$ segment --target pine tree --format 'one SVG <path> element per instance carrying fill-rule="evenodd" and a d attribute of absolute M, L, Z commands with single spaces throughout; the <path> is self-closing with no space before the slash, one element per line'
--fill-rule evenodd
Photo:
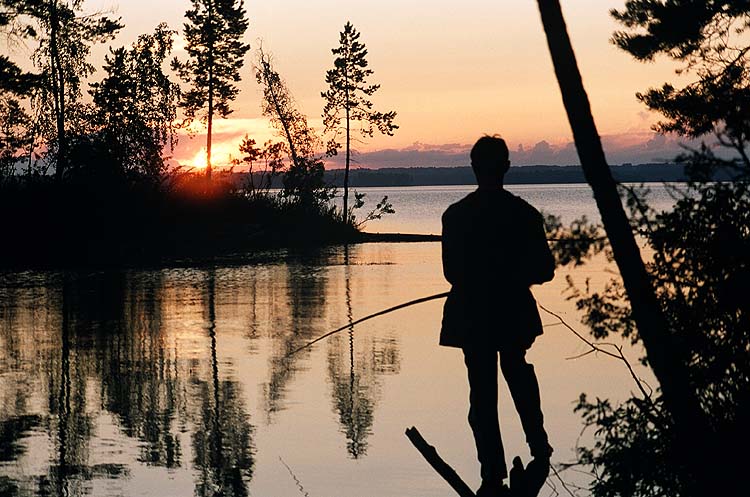
<path fill-rule="evenodd" d="M 228 105 L 239 93 L 236 83 L 240 81 L 240 70 L 244 62 L 244 57 L 250 46 L 241 41 L 249 24 L 242 0 L 191 0 L 192 7 L 185 15 L 188 21 L 183 26 L 189 60 L 182 62 L 175 58 L 172 64 L 182 81 L 192 86 L 188 91 L 184 92 L 181 104 L 184 110 L 187 125 L 197 118 L 207 125 L 206 152 L 206 174 L 209 179 L 212 171 L 211 154 L 213 116 L 217 115 L 225 119 L 232 111 Z"/>
<path fill-rule="evenodd" d="M 372 137 L 376 128 L 381 133 L 391 136 L 398 126 L 393 123 L 396 116 L 395 110 L 384 113 L 374 111 L 372 102 L 368 99 L 379 89 L 380 85 L 367 83 L 367 79 L 374 71 L 368 68 L 367 50 L 364 44 L 359 41 L 360 33 L 348 21 L 340 35 L 339 46 L 331 51 L 336 56 L 333 69 L 327 70 L 326 79 L 329 89 L 320 95 L 327 101 L 323 113 L 325 132 L 334 134 L 328 143 L 328 155 L 335 155 L 341 146 L 337 139 L 343 134 L 345 138 L 345 164 L 343 214 L 345 220 L 349 221 L 348 194 L 348 184 L 351 156 L 351 128 L 353 120 L 360 123 L 360 132 L 363 137 Z"/>

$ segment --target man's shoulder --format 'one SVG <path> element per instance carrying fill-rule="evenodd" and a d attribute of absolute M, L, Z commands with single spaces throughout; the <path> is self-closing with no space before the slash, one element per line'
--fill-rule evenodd
<path fill-rule="evenodd" d="M 442 216 L 443 220 L 456 218 L 464 215 L 471 210 L 475 202 L 476 192 L 472 192 L 463 198 L 452 204 L 445 210 Z"/>
<path fill-rule="evenodd" d="M 444 212 L 442 217 L 444 222 L 454 220 L 458 221 L 464 218 L 476 216 L 478 210 L 490 209 L 490 211 L 498 211 L 497 214 L 503 216 L 527 221 L 532 220 L 542 219 L 541 213 L 534 207 L 525 200 L 507 190 L 502 190 L 499 192 L 493 193 L 488 204 L 484 198 L 480 198 L 479 192 L 475 191 L 449 206 Z"/>

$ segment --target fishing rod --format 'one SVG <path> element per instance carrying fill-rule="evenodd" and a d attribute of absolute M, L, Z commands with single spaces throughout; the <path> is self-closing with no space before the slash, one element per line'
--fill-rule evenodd
<path fill-rule="evenodd" d="M 356 325 L 374 318 L 399 310 L 423 303 L 448 297 L 449 291 L 413 300 L 388 308 L 358 319 L 338 328 L 326 333 L 287 353 L 283 358 L 287 358 L 335 334 L 350 328 Z M 582 237 L 580 238 L 548 238 L 547 241 L 558 242 L 598 241 L 606 239 L 606 237 Z M 542 310 L 551 315 L 558 318 L 564 324 L 561 318 L 542 306 L 540 306 Z M 575 334 L 588 343 L 586 340 L 573 330 Z"/>
<path fill-rule="evenodd" d="M 348 329 L 356 325 L 374 318 L 399 310 L 423 303 L 448 297 L 449 292 L 441 293 L 412 300 L 377 312 L 360 318 L 345 325 L 328 332 L 285 354 L 284 358 L 287 358 L 333 335 Z M 619 355 L 605 350 L 588 340 L 563 320 L 561 316 L 539 304 L 539 308 L 544 312 L 554 317 L 563 325 L 591 348 L 591 351 L 604 353 L 606 355 L 625 361 L 631 371 L 631 374 L 635 374 L 627 361 L 622 355 L 621 350 Z"/>
<path fill-rule="evenodd" d="M 333 335 L 356 325 L 374 318 L 380 316 L 402 309 L 423 303 L 448 297 L 449 292 L 441 293 L 413 300 L 388 308 L 353 321 L 341 327 L 324 334 L 294 350 L 286 354 L 285 357 L 291 356 Z"/>

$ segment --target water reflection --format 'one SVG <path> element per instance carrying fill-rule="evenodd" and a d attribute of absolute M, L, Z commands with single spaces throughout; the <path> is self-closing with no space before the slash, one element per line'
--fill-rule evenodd
<path fill-rule="evenodd" d="M 197 426 L 192 436 L 194 455 L 193 464 L 200 471 L 194 494 L 200 496 L 242 496 L 249 495 L 247 485 L 252 477 L 253 461 L 251 439 L 253 430 L 241 398 L 241 390 L 238 383 L 229 379 L 220 379 L 217 355 L 216 310 L 216 276 L 214 268 L 207 271 L 206 302 L 208 321 L 208 333 L 210 340 L 210 381 L 197 377 L 192 378 L 192 386 L 199 408 Z"/>
<path fill-rule="evenodd" d="M 253 468 L 252 430 L 239 383 L 222 371 L 217 355 L 216 280 L 215 269 L 207 270 L 203 281 L 196 281 L 205 309 L 205 326 L 176 333 L 173 324 L 163 322 L 165 312 L 172 315 L 181 298 L 169 299 L 162 272 L 132 273 L 119 271 L 85 274 L 4 275 L 0 291 L 0 399 L 0 495 L 96 495 L 96 480 L 127 478 L 135 464 L 172 469 L 186 466 L 186 449 L 195 478 L 195 495 L 246 495 Z M 137 452 L 131 460 L 122 455 L 128 439 L 136 440 Z M 183 448 L 182 433 L 191 433 L 191 447 Z M 180 320 L 181 325 L 193 328 L 199 320 Z M 187 347 L 202 341 L 205 351 Z M 101 437 L 99 431 L 114 431 L 111 437 Z"/>
<path fill-rule="evenodd" d="M 374 341 L 370 338 L 361 339 L 357 336 L 355 344 L 355 329 L 351 325 L 345 334 L 334 336 L 330 341 L 327 357 L 329 380 L 332 386 L 333 405 L 346 440 L 347 451 L 352 458 L 357 459 L 366 454 L 368 446 L 368 437 L 372 434 L 375 406 L 380 389 L 378 374 L 398 372 L 399 360 L 397 345 L 394 340 Z M 346 322 L 353 323 L 352 295 L 352 279 L 350 259 L 350 250 L 357 249 L 345 245 L 343 254 L 346 316 Z"/>
<path fill-rule="evenodd" d="M 320 321 L 325 317 L 328 286 L 327 268 L 333 261 L 333 254 L 326 250 L 310 250 L 300 254 L 284 266 L 286 285 L 286 305 L 275 309 L 277 317 L 286 316 L 287 320 L 278 322 L 270 331 L 273 343 L 269 358 L 269 379 L 265 387 L 265 409 L 270 423 L 274 414 L 285 407 L 284 400 L 288 382 L 300 371 L 311 353 L 309 349 L 290 356 L 289 353 L 303 345 L 320 333 Z"/>
<path fill-rule="evenodd" d="M 256 428 L 251 422 L 251 412 L 263 413 L 266 424 L 273 424 L 278 413 L 286 410 L 291 385 L 309 368 L 315 354 L 324 354 L 323 381 L 349 458 L 358 459 L 366 456 L 382 386 L 381 377 L 400 371 L 399 343 L 392 337 L 358 333 L 352 328 L 327 343 L 287 357 L 288 353 L 330 328 L 352 320 L 365 312 L 361 299 L 367 276 L 355 247 L 301 252 L 245 266 L 164 270 L 2 274 L 0 278 L 0 495 L 123 495 L 136 479 L 136 487 L 144 485 L 142 468 L 161 469 L 166 476 L 189 472 L 194 495 L 248 495 L 257 457 Z M 258 407 L 248 404 L 247 386 L 258 385 L 262 397 Z M 238 376 L 239 367 L 261 374 L 255 377 Z"/>

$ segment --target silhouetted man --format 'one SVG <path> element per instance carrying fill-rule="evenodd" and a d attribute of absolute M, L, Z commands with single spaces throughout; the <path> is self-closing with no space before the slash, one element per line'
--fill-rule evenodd
<path fill-rule="evenodd" d="M 483 483 L 477 493 L 478 497 L 502 495 L 508 491 L 502 481 L 508 476 L 500 433 L 497 407 L 498 395 L 497 374 L 498 354 L 501 369 L 522 422 L 527 442 L 534 460 L 528 467 L 547 473 L 552 452 L 543 424 L 538 385 L 533 366 L 526 362 L 525 353 L 542 330 L 541 320 L 529 286 L 552 280 L 554 273 L 554 261 L 547 244 L 542 217 L 539 212 L 523 200 L 503 189 L 503 179 L 510 166 L 507 144 L 497 136 L 484 136 L 472 147 L 470 158 L 479 188 L 448 208 L 443 215 L 442 252 L 444 274 L 452 287 L 444 308 L 440 345 L 463 348 L 470 386 L 469 422 L 474 434 Z"/>

